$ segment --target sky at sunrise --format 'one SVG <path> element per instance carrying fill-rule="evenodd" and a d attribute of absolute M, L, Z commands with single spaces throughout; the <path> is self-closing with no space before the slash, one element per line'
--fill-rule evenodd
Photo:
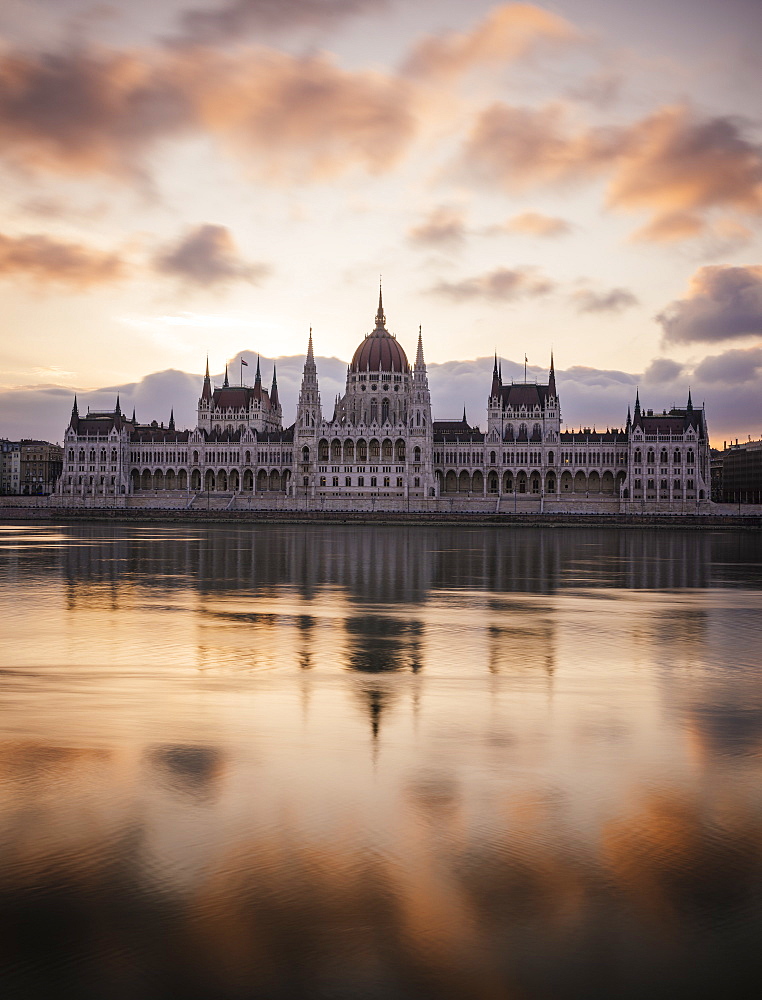
<path fill-rule="evenodd" d="M 622 426 L 638 386 L 644 407 L 683 405 L 690 385 L 694 403 L 705 402 L 712 443 L 762 434 L 762 5 L 759 0 L 560 0 L 549 4 L 386 0 L 1 0 L 0 13 L 0 437 L 62 439 L 75 391 L 82 411 L 113 404 L 115 395 L 142 420 L 167 420 L 172 406 L 178 426 L 192 426 L 207 353 L 212 374 L 239 381 L 241 354 L 269 380 L 276 360 L 285 424 L 292 421 L 309 328 L 313 332 L 324 411 L 329 417 L 356 345 L 372 327 L 381 274 L 387 323 L 412 360 L 421 325 L 436 418 L 461 414 L 484 426 L 493 354 L 502 358 L 504 378 L 534 378 L 544 378 L 553 349 L 565 426 Z"/>

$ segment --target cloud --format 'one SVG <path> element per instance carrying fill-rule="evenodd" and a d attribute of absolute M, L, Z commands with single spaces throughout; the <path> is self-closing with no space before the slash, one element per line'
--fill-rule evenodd
<path fill-rule="evenodd" d="M 551 280 L 537 273 L 536 269 L 527 267 L 514 269 L 499 268 L 489 273 L 455 282 L 441 281 L 431 289 L 432 293 L 459 301 L 464 301 L 479 298 L 498 301 L 511 301 L 523 298 L 544 296 L 553 291 L 555 286 Z"/>
<path fill-rule="evenodd" d="M 221 6 L 191 8 L 179 13 L 180 35 L 171 42 L 183 45 L 215 45 L 238 40 L 252 34 L 270 30 L 292 29 L 296 27 L 328 27 L 339 21 L 376 9 L 387 7 L 387 0 L 230 0 Z"/>
<path fill-rule="evenodd" d="M 498 232 L 520 235 L 525 235 L 544 238 L 554 238 L 569 234 L 572 230 L 572 226 L 565 220 L 557 217 L 548 216 L 534 212 L 525 212 L 511 218 L 501 225 L 490 227 L 488 231 L 491 235 Z"/>
<path fill-rule="evenodd" d="M 98 285 L 114 283 L 125 278 L 127 274 L 127 267 L 124 261 L 118 254 L 101 251 L 78 244 L 53 239 L 43 234 L 34 234 L 11 237 L 0 234 L 0 278 L 23 278 L 37 285 L 57 284 L 75 290 L 81 290 Z"/>
<path fill-rule="evenodd" d="M 744 267 L 708 266 L 700 268 L 691 278 L 687 297 L 672 302 L 656 318 L 663 328 L 665 343 L 715 342 L 742 337 L 762 337 L 762 265 Z"/>
<path fill-rule="evenodd" d="M 703 381 L 709 383 L 716 382 L 731 385 L 738 385 L 762 380 L 762 344 L 750 348 L 729 350 L 721 354 L 705 358 L 696 368 L 696 376 Z"/>
<path fill-rule="evenodd" d="M 512 3 L 499 6 L 490 11 L 485 18 L 470 31 L 461 33 L 449 32 L 425 38 L 416 45 L 404 65 L 403 72 L 416 77 L 443 79 L 453 78 L 475 68 L 494 66 L 502 67 L 507 63 L 526 59 L 543 51 L 552 51 L 580 41 L 581 35 L 571 24 L 561 17 L 534 5 L 523 3 Z"/>
<path fill-rule="evenodd" d="M 615 288 L 605 292 L 597 292 L 587 289 L 574 292 L 571 299 L 580 313 L 618 312 L 638 304 L 638 298 L 630 291 L 623 288 Z"/>
<path fill-rule="evenodd" d="M 358 166 L 375 175 L 389 169 L 406 149 L 417 129 L 412 88 L 404 81 L 375 72 L 342 70 L 323 54 L 296 56 L 256 46 L 227 54 L 208 49 L 136 52 L 88 49 L 51 56 L 9 52 L 0 57 L 0 151 L 7 162 L 27 170 L 74 174 L 104 174 L 125 179 L 145 176 L 147 157 L 160 143 L 175 137 L 204 134 L 217 140 L 224 151 L 238 158 L 250 172 L 276 182 L 288 177 L 304 181 L 338 176 Z"/>
<path fill-rule="evenodd" d="M 647 382 L 657 384 L 674 381 L 681 376 L 684 370 L 684 366 L 673 360 L 665 358 L 652 359 L 644 374 L 644 378 Z"/>
<path fill-rule="evenodd" d="M 244 261 L 238 256 L 236 245 L 228 229 L 220 225 L 205 224 L 192 229 L 174 246 L 167 249 L 156 257 L 154 265 L 158 273 L 179 278 L 187 283 L 206 287 L 225 284 L 238 280 L 258 282 L 269 273 L 269 267 L 261 263 L 252 264 Z"/>
<path fill-rule="evenodd" d="M 720 117 L 700 119 L 687 106 L 667 107 L 629 126 L 588 127 L 571 119 L 569 110 L 558 104 L 539 108 L 517 107 L 498 102 L 481 111 L 456 161 L 456 174 L 513 192 L 539 187 L 587 183 L 600 178 L 606 182 L 606 205 L 610 210 L 651 213 L 649 222 L 635 234 L 635 239 L 663 242 L 694 238 L 708 231 L 707 213 L 736 211 L 762 215 L 762 149 L 744 138 L 738 120 Z"/>
<path fill-rule="evenodd" d="M 432 210 L 423 222 L 409 230 L 408 237 L 412 243 L 430 246 L 453 246 L 461 244 L 465 238 L 466 230 L 462 213 L 446 206 L 441 206 Z"/>
<path fill-rule="evenodd" d="M 578 366 L 558 367 L 559 353 L 556 349 L 556 375 L 566 426 L 622 427 L 639 385 L 641 405 L 658 411 L 685 403 L 689 383 L 695 406 L 705 399 L 707 416 L 713 441 L 762 434 L 762 345 L 746 350 L 733 350 L 701 362 L 694 371 L 663 358 L 652 361 L 643 374 Z M 177 427 L 195 427 L 202 375 L 171 370 L 149 374 L 138 382 L 94 390 L 76 389 L 81 412 L 112 406 L 119 391 L 123 410 L 130 413 L 135 405 L 139 421 L 166 421 L 173 406 Z M 71 410 L 74 388 L 40 384 L 11 389 L 0 387 L 0 411 L 4 416 L 3 433 L 13 439 L 33 437 L 60 441 Z M 438 419 L 461 416 L 464 404 L 471 423 L 486 426 L 486 404 L 491 382 L 493 358 L 489 357 L 428 365 L 434 415 Z M 277 363 L 279 391 L 286 425 L 293 421 L 305 356 L 261 358 L 263 380 L 269 385 L 273 361 Z M 346 359 L 316 357 L 322 399 L 328 400 L 345 391 Z M 523 379 L 523 361 L 502 359 L 503 379 Z M 547 365 L 530 365 L 528 373 L 539 380 L 547 379 Z M 242 351 L 252 373 L 255 369 L 257 353 L 250 350 Z M 230 372 L 237 378 L 239 353 L 229 360 Z M 220 370 L 213 378 L 220 385 L 224 366 L 219 358 Z"/>

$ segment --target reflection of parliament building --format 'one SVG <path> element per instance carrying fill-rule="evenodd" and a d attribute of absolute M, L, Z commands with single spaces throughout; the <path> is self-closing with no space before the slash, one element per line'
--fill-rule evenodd
<path fill-rule="evenodd" d="M 447 498 L 480 507 L 490 498 L 499 498 L 654 501 L 675 505 L 709 498 L 708 437 L 704 409 L 694 409 L 689 392 L 687 406 L 657 413 L 641 409 L 638 395 L 623 429 L 563 431 L 552 356 L 547 383 L 504 381 L 496 358 L 488 395 L 486 432 L 462 420 L 434 421 L 420 331 L 413 366 L 395 336 L 388 331 L 380 293 L 374 328 L 360 343 L 347 369 L 346 394 L 337 398 L 330 418 L 322 410 L 311 332 L 294 424 L 284 429 L 275 371 L 269 391 L 263 386 L 258 363 L 254 385 L 230 385 L 227 371 L 222 386 L 213 388 L 207 368 L 198 405 L 197 427 L 190 431 L 176 429 L 172 415 L 168 425 L 142 424 L 122 413 L 118 399 L 114 411 L 79 414 L 76 399 L 65 435 L 64 466 L 57 492 L 65 496 L 96 497 L 182 490 L 191 506 L 196 494 L 227 496 L 231 508 L 243 497 L 308 503 L 310 499 L 348 509 L 384 498 L 385 503 Z"/>

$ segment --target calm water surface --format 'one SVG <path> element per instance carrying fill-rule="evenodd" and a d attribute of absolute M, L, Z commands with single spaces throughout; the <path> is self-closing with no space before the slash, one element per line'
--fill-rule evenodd
<path fill-rule="evenodd" d="M 753 534 L 687 531 L 279 526 L 249 527 L 20 526 L 0 525 L 0 995 L 4 998 L 379 998 L 427 998 L 758 997 L 762 991 L 762 537 Z"/>

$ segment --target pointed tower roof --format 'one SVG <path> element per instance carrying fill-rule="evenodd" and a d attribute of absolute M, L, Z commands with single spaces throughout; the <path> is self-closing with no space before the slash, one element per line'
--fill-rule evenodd
<path fill-rule="evenodd" d="M 490 394 L 491 398 L 496 398 L 500 396 L 501 382 L 498 365 L 497 355 L 495 351 L 491 390 Z"/>
<path fill-rule="evenodd" d="M 169 430 L 174 431 L 175 429 L 174 415 L 173 408 L 171 409 L 170 417 L 168 427 Z"/>
<path fill-rule="evenodd" d="M 629 404 L 628 406 L 626 426 L 628 430 L 631 426 L 631 412 Z"/>
<path fill-rule="evenodd" d="M 422 338 L 422 328 L 419 324 L 419 333 L 415 363 L 416 367 L 421 367 L 425 366 Z"/>
<path fill-rule="evenodd" d="M 310 327 L 309 334 L 308 346 L 307 355 L 307 360 L 314 362 L 313 344 L 312 331 L 312 327 Z"/>
<path fill-rule="evenodd" d="M 466 407 L 464 403 L 463 417 L 462 418 L 464 424 L 467 424 Z"/>
<path fill-rule="evenodd" d="M 279 405 L 277 381 L 276 368 L 275 363 L 273 366 L 273 373 L 272 384 L 270 394 L 270 404 L 272 409 L 276 409 Z"/>
<path fill-rule="evenodd" d="M 379 293 L 378 306 L 375 319 L 376 323 L 376 329 L 378 330 L 385 329 L 385 318 L 382 301 L 382 292 L 381 279 L 379 282 Z"/>
<path fill-rule="evenodd" d="M 79 419 L 78 406 L 77 397 L 75 393 L 73 404 L 71 416 L 70 421 L 70 426 L 75 426 Z"/>
<path fill-rule="evenodd" d="M 132 421 L 133 425 L 137 423 L 136 418 L 136 411 L 134 406 L 133 408 Z"/>
<path fill-rule="evenodd" d="M 115 415 L 120 416 L 121 416 L 120 397 L 118 392 L 116 399 L 115 411 Z"/>
<path fill-rule="evenodd" d="M 548 386 L 549 394 L 556 398 L 557 392 L 555 379 L 554 360 L 553 350 L 551 348 L 549 379 Z"/>
<path fill-rule="evenodd" d="M 257 360 L 257 365 L 255 379 L 255 386 L 261 386 L 261 381 L 260 358 L 259 354 Z"/>
<path fill-rule="evenodd" d="M 212 395 L 209 371 L 209 364 L 208 355 L 207 353 L 206 363 L 206 367 L 202 391 L 202 399 L 211 399 Z"/>
<path fill-rule="evenodd" d="M 225 370 L 225 375 L 224 377 L 223 388 L 228 388 L 229 386 L 228 367 L 226 363 Z"/>
<path fill-rule="evenodd" d="M 690 388 L 689 386 L 687 405 L 687 412 L 691 412 L 693 411 L 693 407 Z"/>

